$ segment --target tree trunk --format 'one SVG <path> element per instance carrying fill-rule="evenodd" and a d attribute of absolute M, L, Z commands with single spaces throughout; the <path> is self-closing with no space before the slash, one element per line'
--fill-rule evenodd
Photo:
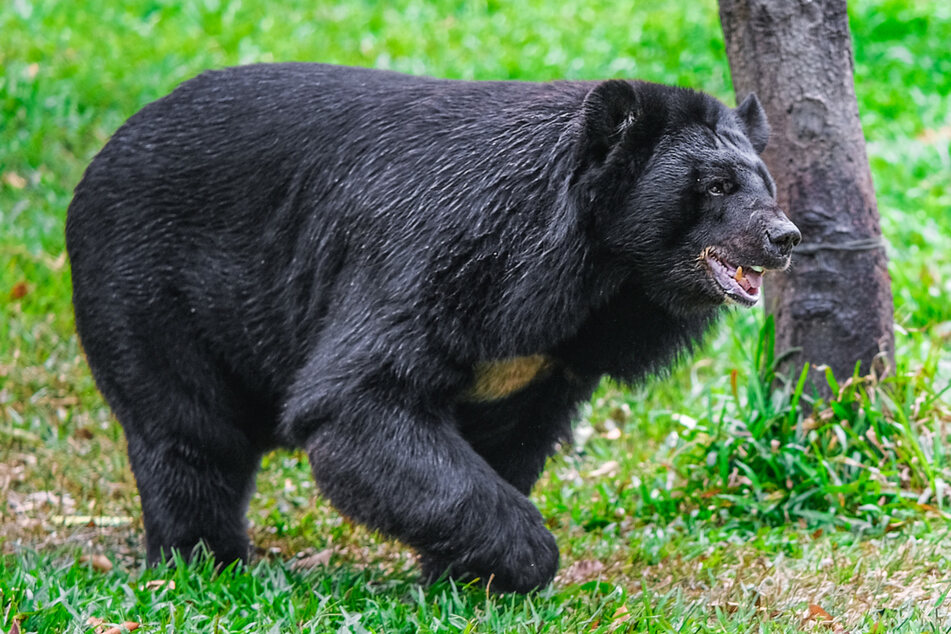
<path fill-rule="evenodd" d="M 804 363 L 829 366 L 837 378 L 848 378 L 859 361 L 863 373 L 873 370 L 880 374 L 894 368 L 893 304 L 887 260 L 854 89 L 852 51 L 845 0 L 719 0 L 720 16 L 737 100 L 755 91 L 764 106 L 773 131 L 763 157 L 777 183 L 778 201 L 803 234 L 802 244 L 794 250 L 792 267 L 785 273 L 772 275 L 766 290 L 766 308 L 776 319 L 776 354 L 790 353 L 784 369 L 797 372 Z M 823 379 L 814 376 L 816 387 L 825 392 Z"/>

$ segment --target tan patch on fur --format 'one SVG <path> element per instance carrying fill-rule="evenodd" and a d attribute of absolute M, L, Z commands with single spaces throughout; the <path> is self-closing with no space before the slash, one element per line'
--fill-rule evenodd
<path fill-rule="evenodd" d="M 548 357 L 540 354 L 487 362 L 483 362 L 476 365 L 474 382 L 464 395 L 465 400 L 478 401 L 490 401 L 502 399 L 524 388 L 532 382 L 538 375 L 551 367 L 553 361 Z"/>

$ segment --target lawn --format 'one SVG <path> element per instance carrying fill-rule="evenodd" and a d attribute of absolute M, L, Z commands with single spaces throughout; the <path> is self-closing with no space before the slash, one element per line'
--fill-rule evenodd
<path fill-rule="evenodd" d="M 258 61 L 307 60 L 378 67 L 455 78 L 527 79 L 633 77 L 696 87 L 734 103 L 715 2 L 675 0 L 666 3 L 438 1 L 369 2 L 104 0 L 101 4 L 9 0 L 0 10 L 0 493 L 0 631 L 90 632 L 140 623 L 136 631 L 373 632 L 951 632 L 951 302 L 951 4 L 941 0 L 863 0 L 850 3 L 858 100 L 889 253 L 896 312 L 897 371 L 889 380 L 840 377 L 832 401 L 815 403 L 792 379 L 775 390 L 770 323 L 759 310 L 730 312 L 702 349 L 666 375 L 631 389 L 605 383 L 581 415 L 574 442 L 551 461 L 532 495 L 559 542 L 563 567 L 553 586 L 527 597 L 487 594 L 480 585 L 421 587 L 410 551 L 347 522 L 319 498 L 302 452 L 277 452 L 265 458 L 249 517 L 258 555 L 250 566 L 216 572 L 204 563 L 145 569 L 140 508 L 119 427 L 95 389 L 74 333 L 62 226 L 71 193 L 85 166 L 114 130 L 137 109 L 204 69 Z"/>

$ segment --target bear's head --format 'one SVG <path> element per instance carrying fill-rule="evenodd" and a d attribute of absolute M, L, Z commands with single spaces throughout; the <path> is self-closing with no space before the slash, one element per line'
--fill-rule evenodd
<path fill-rule="evenodd" d="M 615 274 L 638 281 L 649 297 L 680 314 L 711 308 L 729 301 L 749 307 L 758 301 L 764 271 L 788 268 L 792 249 L 800 240 L 800 233 L 775 202 L 776 187 L 760 156 L 770 136 L 765 114 L 756 96 L 751 94 L 734 110 L 704 93 L 640 82 L 612 80 L 598 84 L 584 99 L 576 181 L 581 204 L 603 256 Z"/>

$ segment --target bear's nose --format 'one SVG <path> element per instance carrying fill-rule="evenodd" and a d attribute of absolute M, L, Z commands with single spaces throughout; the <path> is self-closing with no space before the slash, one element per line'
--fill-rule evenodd
<path fill-rule="evenodd" d="M 797 227 L 787 219 L 783 218 L 770 226 L 767 232 L 768 237 L 771 244 L 776 247 L 783 256 L 788 256 L 791 252 L 793 248 L 801 242 L 801 234 Z"/>

